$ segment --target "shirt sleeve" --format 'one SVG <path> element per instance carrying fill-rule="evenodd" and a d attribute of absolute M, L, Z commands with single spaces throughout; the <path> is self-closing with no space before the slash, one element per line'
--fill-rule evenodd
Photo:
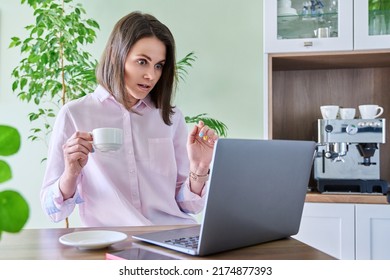
<path fill-rule="evenodd" d="M 207 187 L 207 182 L 206 184 L 203 188 L 201 195 L 196 194 L 191 191 L 189 182 L 189 178 L 187 178 L 186 182 L 182 185 L 176 197 L 176 199 L 180 207 L 183 212 L 192 214 L 196 214 L 200 213 L 203 209 L 205 204 L 206 193 Z"/>
<path fill-rule="evenodd" d="M 205 195 L 207 188 L 207 183 L 202 191 L 201 195 L 196 194 L 192 192 L 190 188 L 189 177 L 189 161 L 187 147 L 188 130 L 185 122 L 184 117 L 181 112 L 177 109 L 174 116 L 176 121 L 177 125 L 175 132 L 174 141 L 176 157 L 177 167 L 177 175 L 176 196 L 176 200 L 181 210 L 186 213 L 192 214 L 196 214 L 202 211 L 204 207 L 205 201 Z"/>
<path fill-rule="evenodd" d="M 82 200 L 77 190 L 73 198 L 64 200 L 59 187 L 59 181 L 64 169 L 64 160 L 62 146 L 73 133 L 74 129 L 68 113 L 67 107 L 63 106 L 60 110 L 54 123 L 49 146 L 47 158 L 47 164 L 40 194 L 41 205 L 45 213 L 55 222 L 62 221 L 72 213 L 77 203 L 81 203 Z"/>

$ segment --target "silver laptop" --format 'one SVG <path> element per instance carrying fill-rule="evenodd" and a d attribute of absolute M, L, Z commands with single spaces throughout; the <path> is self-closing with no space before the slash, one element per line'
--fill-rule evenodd
<path fill-rule="evenodd" d="M 285 238 L 298 233 L 306 193 L 310 176 L 316 144 L 310 141 L 232 139 L 222 138 L 217 141 L 210 170 L 210 177 L 202 224 L 179 229 L 154 232 L 136 235 L 132 238 L 189 254 L 202 256 Z"/>

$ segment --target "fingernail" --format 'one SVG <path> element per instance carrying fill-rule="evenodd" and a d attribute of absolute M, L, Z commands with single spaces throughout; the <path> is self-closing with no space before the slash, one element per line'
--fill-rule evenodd
<path fill-rule="evenodd" d="M 208 140 L 208 136 L 206 134 L 204 137 L 203 135 L 203 140 L 207 141 Z"/>

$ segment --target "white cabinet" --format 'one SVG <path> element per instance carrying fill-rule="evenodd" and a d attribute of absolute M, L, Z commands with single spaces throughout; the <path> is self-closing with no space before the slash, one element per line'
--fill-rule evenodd
<path fill-rule="evenodd" d="M 345 260 L 356 259 L 362 259 L 366 260 L 371 259 L 390 259 L 390 205 L 360 204 L 326 203 L 305 203 L 300 229 L 298 234 L 293 237 L 336 258 Z"/>
<path fill-rule="evenodd" d="M 355 246 L 354 227 L 354 217 L 355 213 L 353 204 L 329 203 L 305 203 L 299 233 L 293 237 L 309 245 L 338 259 L 355 259 L 354 246 Z"/>
<path fill-rule="evenodd" d="M 390 205 L 364 205 L 356 204 L 356 259 L 360 259 L 365 260 L 370 259 L 374 259 L 378 260 L 383 259 L 390 259 Z"/>
<path fill-rule="evenodd" d="M 389 48 L 390 32 L 390 7 L 385 6 L 383 10 L 378 10 L 377 7 L 369 7 L 369 0 L 325 0 L 317 1 L 291 0 L 263 0 L 264 22 L 264 53 L 300 52 L 339 51 L 378 49 Z M 389 0 L 381 0 L 385 2 Z"/>

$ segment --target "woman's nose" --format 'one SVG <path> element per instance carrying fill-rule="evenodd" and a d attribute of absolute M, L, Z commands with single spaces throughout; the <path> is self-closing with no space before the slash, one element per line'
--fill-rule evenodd
<path fill-rule="evenodd" d="M 145 78 L 149 80 L 154 80 L 156 76 L 155 70 L 153 69 L 149 69 L 145 72 L 144 77 Z"/>

